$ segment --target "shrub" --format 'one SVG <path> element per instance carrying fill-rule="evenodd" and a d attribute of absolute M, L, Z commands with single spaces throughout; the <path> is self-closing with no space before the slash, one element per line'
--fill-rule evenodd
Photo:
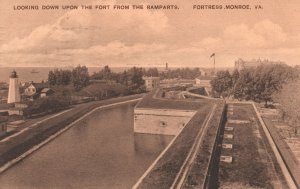
<path fill-rule="evenodd" d="M 44 98 L 40 98 L 30 103 L 26 109 L 24 109 L 24 116 L 26 117 L 30 117 L 34 115 L 38 115 L 52 112 L 56 112 L 58 111 L 66 108 L 69 107 L 70 103 L 70 98 L 65 96 L 52 96 L 50 97 Z"/>

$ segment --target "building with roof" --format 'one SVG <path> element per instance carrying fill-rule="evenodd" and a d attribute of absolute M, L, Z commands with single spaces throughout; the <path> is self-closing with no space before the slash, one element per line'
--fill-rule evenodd
<path fill-rule="evenodd" d="M 33 82 L 26 88 L 24 93 L 27 95 L 31 95 L 39 93 L 43 90 L 42 89 L 46 88 L 46 85 L 42 83 L 33 83 Z"/>
<path fill-rule="evenodd" d="M 207 76 L 209 74 L 203 69 L 199 69 L 200 75 L 203 76 Z"/>
<path fill-rule="evenodd" d="M 50 96 L 55 93 L 54 90 L 53 90 L 50 88 L 45 88 L 41 90 L 40 97 L 42 98 Z"/>
<path fill-rule="evenodd" d="M 267 59 L 262 60 L 260 59 L 254 59 L 249 61 L 241 59 L 240 57 L 235 63 L 234 67 L 239 71 L 243 70 L 244 69 L 251 68 L 255 68 L 261 65 L 266 64 L 284 64 L 284 62 L 278 61 L 271 61 Z"/>
<path fill-rule="evenodd" d="M 179 93 L 182 91 L 175 89 L 161 89 L 159 88 L 154 90 L 149 93 L 135 106 L 134 113 L 134 132 L 139 133 L 157 134 L 170 135 L 177 135 L 186 125 L 190 120 L 197 112 L 197 111 L 206 106 L 210 104 L 210 100 L 204 99 L 197 100 L 195 99 L 181 99 L 179 98 L 175 99 L 166 97 L 165 93 L 173 92 L 174 90 Z"/>
<path fill-rule="evenodd" d="M 145 82 L 145 86 L 147 91 L 150 91 L 154 89 L 159 87 L 160 81 L 160 77 L 143 77 L 143 79 Z"/>
<path fill-rule="evenodd" d="M 40 97 L 44 97 L 49 96 L 55 93 L 54 92 L 54 91 L 48 87 L 48 85 L 44 83 L 33 83 L 33 82 L 26 87 L 23 94 L 27 99 L 32 100 L 34 100 Z"/>

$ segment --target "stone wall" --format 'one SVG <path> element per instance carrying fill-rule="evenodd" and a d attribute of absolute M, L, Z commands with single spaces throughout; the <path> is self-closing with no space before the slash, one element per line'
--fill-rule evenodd
<path fill-rule="evenodd" d="M 197 111 L 182 110 L 160 109 L 135 108 L 134 113 L 134 132 L 139 133 L 157 134 L 172 135 L 177 135 L 182 129 L 189 121 L 194 115 Z"/>

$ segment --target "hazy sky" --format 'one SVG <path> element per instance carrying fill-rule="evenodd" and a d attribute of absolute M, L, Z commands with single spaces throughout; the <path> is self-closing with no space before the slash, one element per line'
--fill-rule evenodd
<path fill-rule="evenodd" d="M 201 0 L 190 1 L 176 0 L 128 0 L 112 1 L 98 0 L 92 1 L 84 0 L 0 0 L 0 66 L 75 66 L 79 64 L 90 66 L 163 66 L 167 61 L 172 66 L 189 66 L 208 67 L 212 65 L 211 53 L 216 53 L 216 66 L 221 67 L 233 66 L 234 62 L 237 58 L 251 59 L 256 58 L 276 60 L 280 60 L 292 65 L 299 64 L 300 56 L 300 0 L 294 0 Z M 14 10 L 14 6 L 27 5 L 72 5 L 110 5 L 110 10 L 40 10 Z M 138 4 L 154 4 L 177 5 L 180 10 L 147 10 L 145 6 L 143 10 L 113 10 L 113 4 L 125 4 L 129 5 Z M 227 5 L 230 4 L 251 4 L 251 10 L 194 10 L 192 5 Z M 263 9 L 255 10 L 254 5 L 262 5 Z"/>

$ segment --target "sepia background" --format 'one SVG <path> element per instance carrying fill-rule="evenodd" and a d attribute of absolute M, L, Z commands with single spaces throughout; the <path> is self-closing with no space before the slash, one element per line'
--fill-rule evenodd
<path fill-rule="evenodd" d="M 163 66 L 167 60 L 174 67 L 191 66 L 208 67 L 212 65 L 209 57 L 212 53 L 216 53 L 217 67 L 227 67 L 232 66 L 234 61 L 240 56 L 246 59 L 255 58 L 279 60 L 295 66 L 299 58 L 300 26 L 300 2 L 296 0 L 285 1 L 275 0 L 257 0 L 253 1 L 239 0 L 192 1 L 184 2 L 180 0 L 156 0 L 104 1 L 74 0 L 70 1 L 54 0 L 15 0 L 10 1 L 0 0 L 0 66 L 75 66 L 79 64 L 84 64 L 91 67 L 109 65 L 113 67 L 128 66 L 137 66 L 158 67 Z M 13 10 L 14 6 L 21 5 L 113 5 L 116 4 L 164 4 L 177 5 L 179 10 L 114 10 L 112 6 L 109 10 Z M 251 5 L 251 10 L 201 10 L 193 9 L 193 5 L 225 5 L 227 4 L 247 4 Z M 261 5 L 262 9 L 256 10 L 254 5 Z"/>

